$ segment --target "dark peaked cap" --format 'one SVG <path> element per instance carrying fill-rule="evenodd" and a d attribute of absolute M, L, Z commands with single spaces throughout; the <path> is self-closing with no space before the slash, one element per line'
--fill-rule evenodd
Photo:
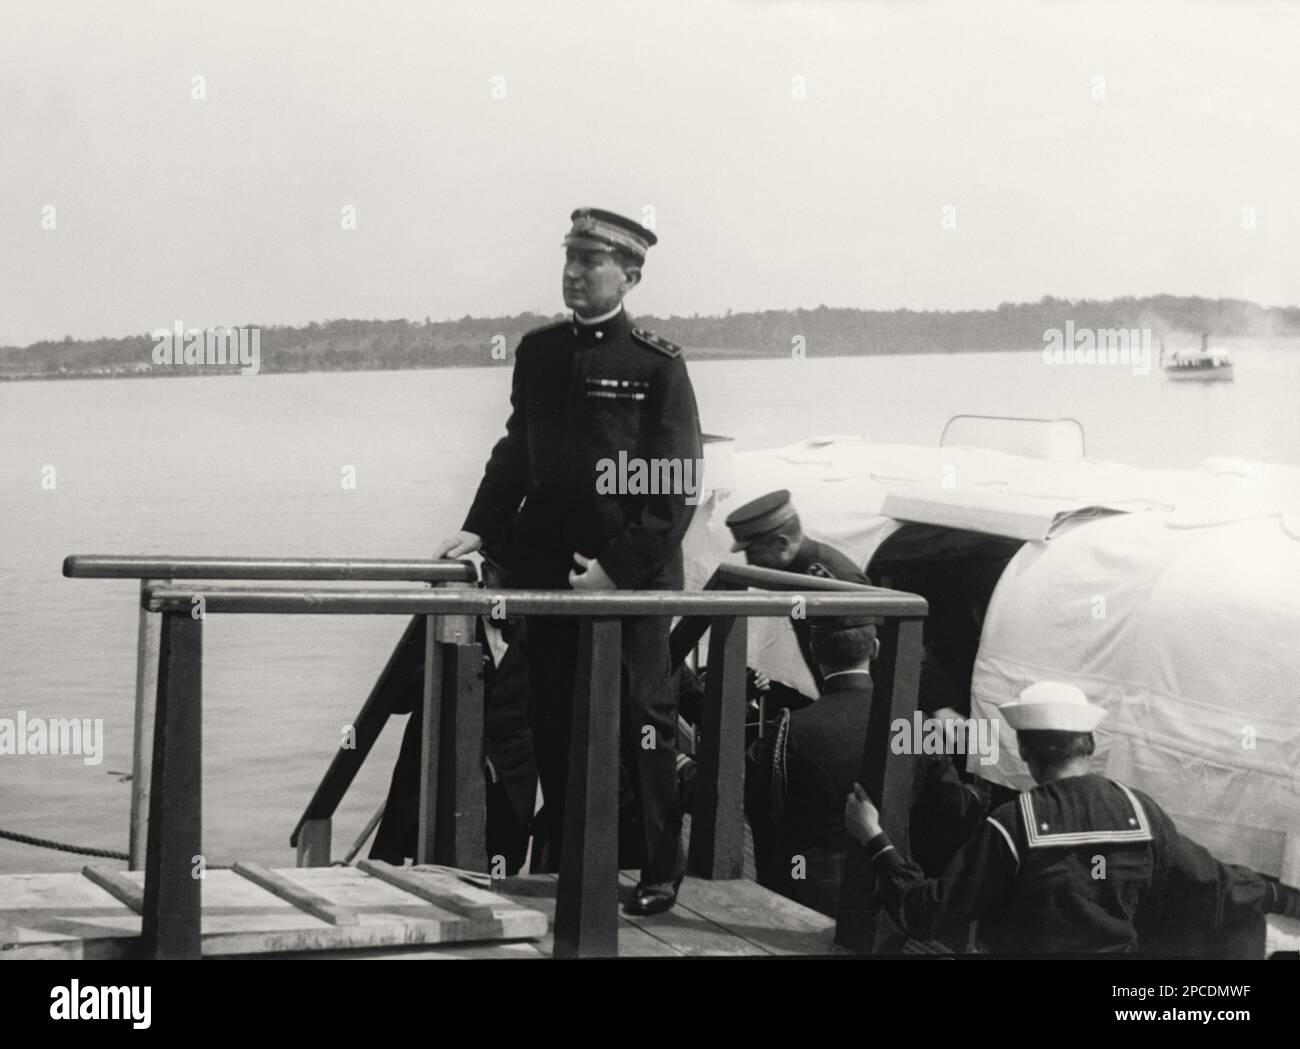
<path fill-rule="evenodd" d="M 649 247 L 657 243 L 657 235 L 633 220 L 606 210 L 591 208 L 580 208 L 571 213 L 572 228 L 564 239 L 564 245 L 585 250 L 604 251 L 623 250 L 644 262 Z"/>
<path fill-rule="evenodd" d="M 728 515 L 725 521 L 733 536 L 732 552 L 740 552 L 759 539 L 774 532 L 791 520 L 797 518 L 797 513 L 791 501 L 789 490 L 779 490 L 759 497 L 741 506 Z"/>

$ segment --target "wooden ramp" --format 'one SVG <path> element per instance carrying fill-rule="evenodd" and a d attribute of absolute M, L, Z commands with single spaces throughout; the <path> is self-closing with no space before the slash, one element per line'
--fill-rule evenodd
<path fill-rule="evenodd" d="M 210 957 L 274 953 L 283 957 L 341 957 L 407 959 L 550 958 L 553 946 L 550 929 L 555 910 L 557 881 L 554 875 L 529 875 L 491 882 L 491 891 L 439 867 L 390 867 L 365 861 L 360 867 L 268 869 L 243 863 L 230 870 L 209 870 L 203 884 L 203 956 Z M 620 957 L 786 956 L 834 954 L 834 921 L 746 880 L 716 881 L 687 878 L 675 909 L 649 918 L 620 915 L 618 943 Z M 138 955 L 143 873 L 88 866 L 80 873 L 0 875 L 0 958 L 130 958 Z M 627 871 L 620 875 L 620 902 L 630 897 L 636 875 Z"/>
<path fill-rule="evenodd" d="M 202 952 L 205 957 L 386 948 L 402 946 L 538 939 L 548 934 L 548 916 L 436 868 L 396 868 L 368 862 L 359 867 L 329 867 L 270 870 L 254 864 L 236 864 L 232 870 L 209 870 L 203 882 Z M 80 873 L 0 875 L 0 958 L 125 958 L 139 953 L 144 873 L 89 866 Z"/>
<path fill-rule="evenodd" d="M 833 945 L 834 921 L 747 880 L 707 880 L 688 877 L 681 887 L 677 905 L 665 914 L 648 917 L 632 917 L 622 913 L 621 905 L 629 898 L 636 881 L 635 871 L 620 873 L 619 957 L 627 958 L 820 956 L 850 953 Z M 552 957 L 553 938 L 549 933 L 541 939 L 515 943 L 461 944 L 376 951 L 331 953 L 330 957 L 355 957 L 415 960 L 489 958 L 543 959 Z M 529 875 L 493 881 L 493 891 L 525 908 L 554 918 L 557 882 L 555 875 Z"/>

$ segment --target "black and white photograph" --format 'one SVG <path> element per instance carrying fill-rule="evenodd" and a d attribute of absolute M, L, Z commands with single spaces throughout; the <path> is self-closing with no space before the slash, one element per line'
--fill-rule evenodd
<path fill-rule="evenodd" d="M 1249 962 L 1300 958 L 1300 3 L 1215 0 L 632 0 L 8 1 L 0 24 L 0 955 L 51 986 L 22 1008 L 44 1024 L 94 1020 L 165 1031 L 162 979 L 202 984 L 198 969 L 136 963 L 227 958 L 224 980 L 258 960 L 290 975 L 315 960 L 476 961 L 460 979 L 531 979 L 509 961 L 566 960 L 608 980 L 690 981 L 680 960 L 875 963 L 924 1009 L 921 985 L 978 969 L 990 993 L 1083 956 L 1142 960 L 1094 967 L 1082 1029 L 1254 1023 L 1265 1016 Z M 431 971 L 381 965 L 373 971 L 417 987 Z"/>

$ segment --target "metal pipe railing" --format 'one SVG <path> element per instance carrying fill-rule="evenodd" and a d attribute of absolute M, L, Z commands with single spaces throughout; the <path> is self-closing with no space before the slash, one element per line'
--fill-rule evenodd
<path fill-rule="evenodd" d="M 200 955 L 200 883 L 190 877 L 190 858 L 200 852 L 202 623 L 208 614 L 374 614 L 415 616 L 389 664 L 406 648 L 409 659 L 423 640 L 425 716 L 419 857 L 439 862 L 465 861 L 482 841 L 482 782 L 477 765 L 482 729 L 482 701 L 472 617 L 496 613 L 575 616 L 581 624 L 565 834 L 555 925 L 556 956 L 617 954 L 617 815 L 609 783 L 618 770 L 619 704 L 606 699 L 617 687 L 623 616 L 679 616 L 696 641 L 709 628 L 711 670 L 707 684 L 689 869 L 706 877 L 740 877 L 743 833 L 743 721 L 746 651 L 745 618 L 868 615 L 880 622 L 882 648 L 860 782 L 881 802 L 882 818 L 895 841 L 906 845 L 911 771 L 906 755 L 888 761 L 888 727 L 898 716 L 909 716 L 915 704 L 926 602 L 917 595 L 744 566 L 722 565 L 704 592 L 622 591 L 605 592 L 491 591 L 451 588 L 476 580 L 468 563 L 339 559 L 161 558 L 73 555 L 64 562 L 64 575 L 82 578 L 140 578 L 142 619 L 156 624 L 156 689 L 138 676 L 137 751 L 153 754 L 140 783 L 148 803 L 144 929 L 145 951 L 157 957 Z M 837 940 L 868 947 L 875 909 L 868 865 L 850 852 Z M 179 585 L 172 580 L 415 582 L 442 584 L 443 589 L 315 589 Z M 295 833 L 315 822 L 306 817 L 338 803 L 320 794 L 331 783 L 340 795 L 352 777 L 337 777 L 332 767 Z M 140 722 L 150 718 L 151 745 L 141 745 Z M 389 714 L 377 705 L 375 735 Z M 141 664 L 152 652 L 141 640 Z M 785 593 L 751 593 L 751 586 Z"/>
<path fill-rule="evenodd" d="M 477 580 L 476 570 L 470 562 L 451 560 L 211 557 L 77 554 L 64 559 L 62 573 L 68 578 L 135 579 L 144 587 L 166 580 L 196 579 L 209 580 L 360 582 L 406 582 L 430 584 L 471 584 Z M 160 618 L 141 606 L 138 623 L 136 685 L 129 834 L 129 868 L 142 869 L 147 845 L 155 707 L 160 641 Z M 387 715 L 357 725 L 357 752 L 344 752 L 335 760 L 360 765 Z M 329 824 L 316 822 L 305 846 L 315 857 L 329 857 Z M 356 772 L 340 769 L 333 782 L 342 784 L 340 795 Z M 295 846 L 302 826 L 301 822 L 294 832 Z"/>
<path fill-rule="evenodd" d="M 747 617 L 877 615 L 895 626 L 883 634 L 888 682 L 873 710 L 866 748 L 863 784 L 880 800 L 895 839 L 905 844 L 911 765 L 885 761 L 889 723 L 913 709 L 924 603 L 919 597 L 875 588 L 790 595 L 723 590 L 692 593 L 647 591 L 578 592 L 514 591 L 279 591 L 262 588 L 147 586 L 143 605 L 163 617 L 159 703 L 159 725 L 197 724 L 201 719 L 201 623 L 210 614 L 404 614 L 426 616 L 426 740 L 422 798 L 421 855 L 449 798 L 438 796 L 437 747 L 429 745 L 439 726 L 454 726 L 477 707 L 481 733 L 481 697 L 447 685 L 439 641 L 471 639 L 470 617 L 491 612 L 578 617 L 581 627 L 564 838 L 555 923 L 556 956 L 616 955 L 617 951 L 617 794 L 608 787 L 618 770 L 619 703 L 609 699 L 617 694 L 623 616 L 696 614 L 711 619 L 710 667 L 699 792 L 692 828 L 691 870 L 713 877 L 739 877 L 743 834 L 743 700 L 746 632 L 737 621 Z M 146 873 L 146 928 L 154 930 L 146 949 L 198 953 L 199 896 L 197 888 L 166 880 L 159 870 L 200 849 L 194 804 L 184 800 L 172 812 L 166 790 L 155 790 Z M 173 740 L 169 729 L 155 747 L 155 786 L 182 781 L 197 793 L 200 774 L 197 732 Z M 189 927 L 190 935 L 162 937 L 162 928 Z M 478 647 L 468 643 L 471 659 L 459 663 L 468 672 Z M 193 616 L 195 596 L 202 596 L 203 615 Z M 468 776 L 456 781 L 472 790 Z"/>
<path fill-rule="evenodd" d="M 826 592 L 814 587 L 792 596 L 745 591 L 608 591 L 474 590 L 452 591 L 318 590 L 304 591 L 267 588 L 185 588 L 168 585 L 145 587 L 144 606 L 151 612 L 190 612 L 199 596 L 208 614 L 478 615 L 503 614 L 578 616 L 713 616 L 808 617 L 872 615 L 877 617 L 924 616 L 927 607 L 923 597 L 875 588 Z"/>
<path fill-rule="evenodd" d="M 390 581 L 468 583 L 477 582 L 477 573 L 470 562 L 450 560 L 295 558 L 195 557 L 105 555 L 71 555 L 63 561 L 63 576 L 74 578 L 198 579 L 286 581 Z"/>
<path fill-rule="evenodd" d="M 346 748 L 340 746 L 290 836 L 290 844 L 297 849 L 299 866 L 327 865 L 331 860 L 332 817 L 399 701 L 409 700 L 410 682 L 424 660 L 424 627 L 416 615 L 394 649 L 352 725 L 354 734 Z M 745 566 L 728 564 L 720 567 L 705 586 L 706 592 L 716 593 L 753 586 L 774 590 L 806 590 L 816 592 L 872 592 L 887 598 L 892 592 L 839 581 Z M 711 621 L 707 615 L 686 615 L 674 626 L 670 640 L 671 668 L 675 670 L 708 629 Z M 455 840 L 439 844 L 439 862 L 453 865 L 479 862 Z M 499 615 L 502 595 L 489 591 L 466 597 L 470 614 L 481 614 L 487 601 Z M 567 607 L 569 598 L 528 592 L 525 607 L 518 607 L 518 593 L 510 601 L 512 611 L 535 612 L 540 595 L 547 604 L 560 600 Z M 254 588 L 250 593 L 266 595 L 263 599 L 286 607 L 297 603 L 281 589 Z M 343 613 L 326 591 L 313 589 L 314 611 Z M 653 607 L 680 607 L 684 594 L 651 593 Z M 349 614 L 368 601 L 362 591 L 350 590 L 341 600 Z M 904 601 L 906 611 L 923 613 L 924 602 Z M 187 593 L 192 606 L 196 593 L 174 588 L 170 599 L 177 600 Z M 153 596 L 160 599 L 164 593 L 155 590 Z"/>
<path fill-rule="evenodd" d="M 773 591 L 812 591 L 824 593 L 847 592 L 858 594 L 873 594 L 881 598 L 904 598 L 907 608 L 915 608 L 918 601 L 924 606 L 924 599 L 912 594 L 848 581 L 735 563 L 722 563 L 717 567 L 710 581 L 735 587 L 752 587 Z"/>

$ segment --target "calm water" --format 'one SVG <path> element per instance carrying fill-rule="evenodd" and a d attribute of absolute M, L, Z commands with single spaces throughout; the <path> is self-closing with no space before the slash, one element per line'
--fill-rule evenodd
<path fill-rule="evenodd" d="M 125 850 L 131 750 L 137 591 L 131 582 L 64 580 L 59 566 L 67 553 L 427 557 L 442 534 L 458 526 L 506 414 L 508 368 L 410 372 L 0 384 L 0 716 L 104 718 L 105 758 L 96 768 L 70 756 L 0 756 L 0 828 Z M 946 418 L 961 413 L 1077 418 L 1084 424 L 1090 456 L 1145 466 L 1188 466 L 1220 454 L 1300 464 L 1300 340 L 1228 342 L 1238 361 L 1235 384 L 1174 384 L 1117 367 L 1046 366 L 1034 353 L 785 361 L 704 361 L 691 365 L 706 431 L 736 436 L 739 450 L 782 444 L 817 433 L 862 433 L 874 440 L 935 444 Z M 404 625 L 399 618 L 211 617 L 205 627 L 205 852 L 213 863 L 238 858 L 291 866 L 288 835 Z M 383 798 L 401 730 L 393 724 L 335 818 L 335 853 L 344 851 Z M 0 871 L 80 869 L 78 857 L 0 841 Z M 345 466 L 356 468 L 355 491 L 340 484 Z M 46 466 L 55 467 L 55 490 L 40 487 Z"/>

